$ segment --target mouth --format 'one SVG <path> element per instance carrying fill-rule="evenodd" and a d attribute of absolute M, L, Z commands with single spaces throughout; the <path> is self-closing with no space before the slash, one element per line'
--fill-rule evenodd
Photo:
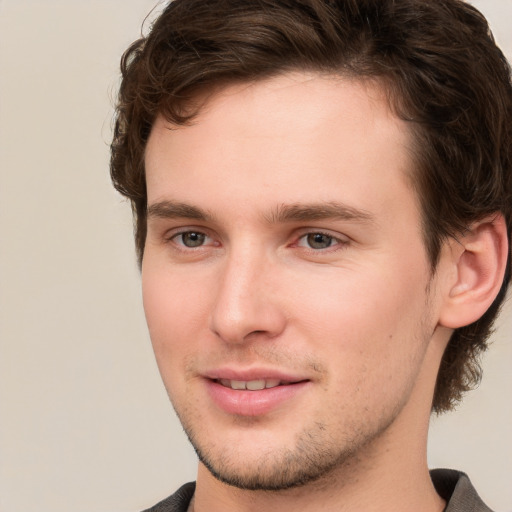
<path fill-rule="evenodd" d="M 232 416 L 260 417 L 294 403 L 310 387 L 311 381 L 307 379 L 295 378 L 288 375 L 275 375 L 263 377 L 260 372 L 260 375 L 222 375 L 208 376 L 206 380 L 208 393 L 213 403 L 224 412 Z"/>
<path fill-rule="evenodd" d="M 298 382 L 283 381 L 276 379 L 270 379 L 262 379 L 243 381 L 244 380 L 215 379 L 215 383 L 216 382 L 227 388 L 234 390 L 239 390 L 260 391 L 265 389 L 269 389 L 281 386 L 296 384 Z"/>

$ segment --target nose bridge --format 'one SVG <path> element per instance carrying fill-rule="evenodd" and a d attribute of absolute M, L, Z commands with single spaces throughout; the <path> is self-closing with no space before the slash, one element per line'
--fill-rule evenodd
<path fill-rule="evenodd" d="M 214 333 L 225 341 L 231 343 L 243 342 L 249 335 L 257 333 L 262 336 L 273 337 L 279 334 L 284 326 L 284 316 L 277 303 L 273 298 L 273 290 L 270 282 L 273 269 L 273 265 L 262 248 L 247 243 L 233 248 L 227 253 L 222 272 L 218 275 L 217 291 L 211 314 L 210 328 Z"/>

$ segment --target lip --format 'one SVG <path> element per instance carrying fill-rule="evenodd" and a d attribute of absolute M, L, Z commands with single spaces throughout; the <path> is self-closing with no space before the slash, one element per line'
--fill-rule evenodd
<path fill-rule="evenodd" d="M 286 405 L 297 398 L 312 382 L 307 378 L 274 370 L 256 369 L 242 370 L 226 369 L 209 372 L 204 376 L 207 390 L 212 402 L 224 412 L 231 415 L 251 417 L 262 416 Z M 286 383 L 275 387 L 255 391 L 245 390 L 234 390 L 219 383 L 219 379 L 246 381 L 276 379 Z"/>
<path fill-rule="evenodd" d="M 204 377 L 211 380 L 218 380 L 222 379 L 243 381 L 260 380 L 275 379 L 284 382 L 297 383 L 302 381 L 309 380 L 307 377 L 274 369 L 262 368 L 237 369 L 227 368 L 221 368 L 219 369 L 211 370 L 204 373 Z"/>

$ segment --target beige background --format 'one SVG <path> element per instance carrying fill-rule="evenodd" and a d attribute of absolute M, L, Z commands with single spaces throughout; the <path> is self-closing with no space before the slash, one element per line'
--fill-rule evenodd
<path fill-rule="evenodd" d="M 195 459 L 168 404 L 153 358 L 142 313 L 138 277 L 132 245 L 129 207 L 110 187 L 108 172 L 108 148 L 112 114 L 111 99 L 116 88 L 118 61 L 123 50 L 139 33 L 140 23 L 156 2 L 149 0 L 0 0 L 0 337 L 0 512 L 133 512 L 149 506 L 195 475 Z M 429 457 L 431 465 L 456 467 L 468 471 L 486 501 L 498 510 L 512 512 L 512 313 L 510 306 L 485 362 L 486 374 L 481 388 L 470 396 L 458 412 L 434 421 Z M 512 56 L 512 0 L 481 0 L 477 3 L 489 17 L 502 47 Z"/>

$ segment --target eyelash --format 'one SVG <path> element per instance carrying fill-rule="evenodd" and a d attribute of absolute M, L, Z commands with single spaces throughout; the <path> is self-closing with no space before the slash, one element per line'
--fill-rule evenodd
<path fill-rule="evenodd" d="M 344 240 L 339 237 L 332 234 L 328 232 L 312 230 L 304 233 L 299 236 L 297 240 L 293 245 L 304 248 L 315 253 L 331 251 L 336 251 L 341 249 L 348 244 L 348 240 Z M 307 240 L 311 236 L 316 236 L 318 235 L 328 238 L 330 240 L 330 244 L 324 248 L 314 248 L 309 245 L 305 246 L 299 244 L 303 240 Z"/>
<path fill-rule="evenodd" d="M 183 236 L 189 234 L 193 234 L 198 235 L 204 239 L 211 238 L 208 234 L 203 231 L 199 230 L 191 229 L 185 229 L 178 232 L 173 233 L 169 236 L 166 237 L 166 241 L 174 243 L 179 249 L 184 251 L 195 250 L 200 249 L 206 246 L 203 244 L 194 247 L 192 246 L 188 246 L 183 243 Z M 176 241 L 181 237 L 181 243 Z"/>
<path fill-rule="evenodd" d="M 343 249 L 348 244 L 348 240 L 344 240 L 330 233 L 318 230 L 310 230 L 299 235 L 295 242 L 291 243 L 291 247 L 300 247 L 308 251 L 315 253 L 328 252 L 332 252 Z M 210 239 L 214 240 L 206 233 L 204 231 L 192 229 L 185 229 L 178 232 L 175 232 L 166 237 L 166 241 L 174 243 L 177 248 L 182 251 L 195 251 L 203 249 L 208 246 L 202 242 L 201 244 L 196 246 L 187 246 L 183 241 L 183 237 L 186 235 L 198 235 L 204 239 L 202 240 Z M 322 248 L 314 248 L 309 245 L 302 245 L 301 241 L 313 236 L 319 236 L 329 239 L 329 246 Z M 217 246 L 221 244 L 215 243 L 212 245 Z M 177 241 L 181 236 L 181 243 Z"/>

